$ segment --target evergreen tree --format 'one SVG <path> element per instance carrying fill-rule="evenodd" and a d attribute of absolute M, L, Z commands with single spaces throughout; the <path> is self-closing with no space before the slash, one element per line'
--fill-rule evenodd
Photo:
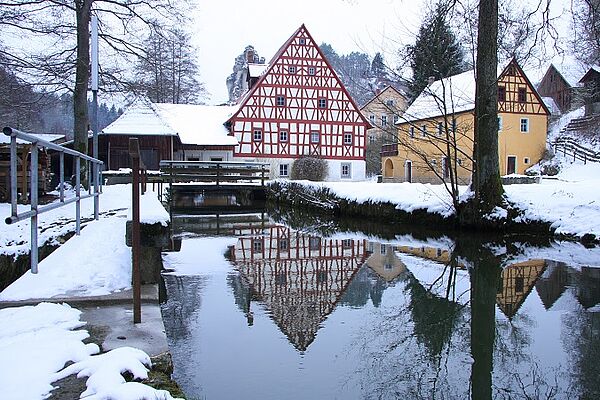
<path fill-rule="evenodd" d="M 409 85 L 410 92 L 413 98 L 417 97 L 428 84 L 429 77 L 433 77 L 437 80 L 466 71 L 465 53 L 450 27 L 446 19 L 447 13 L 446 7 L 440 2 L 422 24 L 419 30 L 415 44 L 407 47 L 410 64 L 413 74 L 412 80 Z"/>
<path fill-rule="evenodd" d="M 371 63 L 371 75 L 374 77 L 378 79 L 385 79 L 387 74 L 386 73 L 386 69 L 383 57 L 380 52 L 377 52 L 373 59 Z"/>

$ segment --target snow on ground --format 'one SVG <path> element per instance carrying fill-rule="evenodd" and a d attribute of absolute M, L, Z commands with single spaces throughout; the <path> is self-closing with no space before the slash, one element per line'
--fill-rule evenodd
<path fill-rule="evenodd" d="M 504 185 L 507 199 L 525 210 L 525 220 L 540 220 L 550 222 L 557 233 L 580 236 L 590 233 L 600 237 L 600 164 L 596 163 L 583 164 L 579 162 L 571 163 L 557 156 L 558 162 L 561 166 L 561 172 L 552 179 L 543 178 L 541 184 L 526 184 Z M 448 216 L 453 214 L 450 196 L 443 185 L 412 183 L 336 182 L 320 182 L 298 181 L 302 184 L 313 187 L 326 187 L 340 197 L 360 203 L 369 202 L 391 202 L 399 209 L 410 212 L 416 209 L 424 209 L 431 213 L 437 213 L 443 216 Z M 461 195 L 466 192 L 467 186 L 462 186 L 459 190 Z"/>
<path fill-rule="evenodd" d="M 40 214 L 38 218 L 38 245 L 42 246 L 46 243 L 52 243 L 54 239 L 67 233 L 75 231 L 75 202 L 62 207 Z M 18 255 L 29 252 L 30 228 L 30 220 L 26 219 L 17 223 L 9 225 L 2 222 L 3 226 L 0 230 L 0 254 Z M 104 186 L 99 202 L 101 214 L 118 210 L 125 210 L 131 207 L 131 185 L 127 184 Z M 159 222 L 166 224 L 169 220 L 169 215 L 156 199 L 156 193 L 149 191 L 141 199 L 141 221 L 149 223 Z M 93 218 L 93 198 L 86 198 L 81 201 L 81 218 Z M 11 216 L 11 207 L 9 203 L 0 203 L 0 215 L 4 218 Z M 18 205 L 18 212 L 25 212 L 30 210 L 30 205 Z M 65 192 L 65 198 L 74 198 L 74 191 L 70 190 Z"/>
<path fill-rule="evenodd" d="M 14 400 L 45 399 L 53 389 L 53 382 L 76 373 L 78 377 L 89 377 L 86 383 L 87 389 L 82 395 L 89 399 L 111 399 L 115 400 L 156 399 L 173 400 L 168 392 L 157 390 L 140 383 L 126 383 L 121 373 L 129 371 L 135 378 L 147 379 L 147 367 L 151 365 L 148 355 L 140 350 L 126 347 L 116 349 L 100 355 L 92 355 L 100 351 L 96 344 L 85 344 L 81 342 L 89 336 L 86 330 L 74 330 L 85 324 L 79 319 L 81 312 L 65 304 L 40 303 L 38 305 L 4 309 L 0 310 L 0 360 L 5 360 L 0 366 L 0 386 L 2 390 L 2 398 Z M 63 369 L 67 362 L 75 363 Z"/>
<path fill-rule="evenodd" d="M 105 295 L 131 287 L 131 249 L 125 245 L 125 228 L 131 196 L 131 185 L 106 186 L 101 198 L 100 205 L 104 204 L 104 209 L 118 209 L 111 215 L 103 215 L 99 220 L 88 223 L 79 236 L 73 237 L 39 263 L 38 274 L 33 274 L 29 271 L 0 293 L 0 301 L 18 300 L 76 296 L 94 296 Z M 143 222 L 168 224 L 169 216 L 153 192 L 147 192 L 140 200 L 140 218 Z"/>

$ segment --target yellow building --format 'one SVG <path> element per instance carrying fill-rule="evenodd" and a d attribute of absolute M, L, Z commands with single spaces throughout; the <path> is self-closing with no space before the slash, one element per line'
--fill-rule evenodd
<path fill-rule="evenodd" d="M 367 176 L 378 175 L 382 173 L 380 152 L 382 144 L 393 141 L 396 133 L 395 124 L 399 122 L 401 116 L 408 106 L 407 96 L 392 86 L 387 86 L 368 101 L 361 107 L 360 111 L 365 118 L 369 120 L 371 127 L 367 131 L 366 158 L 366 168 Z"/>
<path fill-rule="evenodd" d="M 470 71 L 434 82 L 424 90 L 405 112 L 401 121 L 397 124 L 398 142 L 384 146 L 381 151 L 384 181 L 398 181 L 439 183 L 448 180 L 451 168 L 455 167 L 459 184 L 466 184 L 470 182 L 472 167 L 475 86 L 474 71 Z M 498 79 L 498 128 L 500 175 L 524 174 L 526 169 L 537 163 L 542 157 L 546 147 L 547 127 L 549 111 L 534 87 L 516 61 L 512 60 L 500 73 Z"/>

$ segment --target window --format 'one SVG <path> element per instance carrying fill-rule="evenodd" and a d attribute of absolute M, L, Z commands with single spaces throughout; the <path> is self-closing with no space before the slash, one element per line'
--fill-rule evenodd
<path fill-rule="evenodd" d="M 306 43 L 306 39 L 304 38 L 300 38 L 299 40 L 299 44 L 301 45 L 305 45 Z"/>
<path fill-rule="evenodd" d="M 398 123 L 400 118 L 399 115 L 394 115 L 393 118 L 394 124 L 397 124 Z"/>
<path fill-rule="evenodd" d="M 383 127 L 387 127 L 388 119 L 387 120 L 387 115 L 381 115 L 381 126 Z"/>
<path fill-rule="evenodd" d="M 200 161 L 200 158 L 198 157 L 187 157 L 187 161 Z"/>
<path fill-rule="evenodd" d="M 393 99 L 389 99 L 387 100 L 386 101 L 386 105 L 390 107 L 393 107 L 395 103 Z"/>
<path fill-rule="evenodd" d="M 528 165 L 530 162 L 530 161 L 529 157 L 524 157 L 524 161 L 523 159 L 524 164 Z"/>
<path fill-rule="evenodd" d="M 291 74 L 296 74 L 296 67 L 294 66 L 289 66 L 288 69 L 288 73 Z"/>
<path fill-rule="evenodd" d="M 389 271 L 393 270 L 393 265 L 388 263 L 387 263 L 385 264 L 384 265 L 384 270 Z"/>
<path fill-rule="evenodd" d="M 316 131 L 314 131 L 310 133 L 310 142 L 313 143 L 319 143 L 320 141 L 320 133 Z"/>
<path fill-rule="evenodd" d="M 369 144 L 371 144 L 375 143 L 376 139 L 374 135 L 370 135 L 368 136 L 369 140 Z"/>
<path fill-rule="evenodd" d="M 529 130 L 528 118 L 521 118 L 520 121 L 520 130 L 522 133 L 526 133 L 530 131 Z"/>
<path fill-rule="evenodd" d="M 253 134 L 253 140 L 256 141 L 262 141 L 262 130 L 260 129 L 254 129 Z"/>
<path fill-rule="evenodd" d="M 437 134 L 438 136 L 442 136 L 443 132 L 443 123 L 441 122 L 439 122 L 437 126 Z"/>
<path fill-rule="evenodd" d="M 369 117 L 369 120 L 371 125 L 375 125 L 375 115 L 371 114 Z"/>
<path fill-rule="evenodd" d="M 321 244 L 321 238 L 317 237 L 310 237 L 309 240 L 309 249 L 312 250 L 317 250 L 320 248 Z"/>
<path fill-rule="evenodd" d="M 282 95 L 278 95 L 276 98 L 276 105 L 279 106 L 285 106 L 285 96 Z"/>
<path fill-rule="evenodd" d="M 431 158 L 430 163 L 432 166 L 436 166 L 437 165 L 437 161 L 436 159 L 432 159 Z"/>
<path fill-rule="evenodd" d="M 516 75 L 515 69 L 512 65 L 508 67 L 507 71 L 507 75 L 513 76 Z"/>
<path fill-rule="evenodd" d="M 252 246 L 253 252 L 262 252 L 263 248 L 263 242 L 262 238 L 260 239 L 253 239 L 252 242 Z"/>
<path fill-rule="evenodd" d="M 452 121 L 452 132 L 455 133 L 456 133 L 457 129 L 457 123 L 456 118 L 453 118 Z"/>
<path fill-rule="evenodd" d="M 352 143 L 352 133 L 344 133 L 344 144 L 347 145 L 351 145 Z"/>
<path fill-rule="evenodd" d="M 288 239 L 284 238 L 283 238 L 279 240 L 279 249 L 283 251 L 285 251 L 289 249 L 289 243 Z"/>
<path fill-rule="evenodd" d="M 341 166 L 341 178 L 351 178 L 351 164 L 347 163 L 342 163 Z"/>
<path fill-rule="evenodd" d="M 283 130 L 279 132 L 279 141 L 282 142 L 287 142 L 288 140 L 288 131 L 284 130 Z"/>
<path fill-rule="evenodd" d="M 414 126 L 410 126 L 409 129 L 409 136 L 412 138 L 414 138 Z"/>
<path fill-rule="evenodd" d="M 421 130 L 421 135 L 424 137 L 428 136 L 427 135 L 427 127 L 426 125 L 422 125 Z"/>
<path fill-rule="evenodd" d="M 279 167 L 279 173 L 280 177 L 288 177 L 289 169 L 289 165 L 287 164 L 280 164 Z"/>
<path fill-rule="evenodd" d="M 381 244 L 380 249 L 380 254 L 385 255 L 387 252 L 387 248 L 385 244 Z"/>
<path fill-rule="evenodd" d="M 518 91 L 518 102 L 521 103 L 525 103 L 526 101 L 526 88 L 519 88 Z"/>
<path fill-rule="evenodd" d="M 522 277 L 516 277 L 515 280 L 515 292 L 520 293 L 522 293 L 524 290 L 524 278 Z"/>
<path fill-rule="evenodd" d="M 353 240 L 351 239 L 343 239 L 342 242 L 342 246 L 344 249 L 348 249 L 353 247 Z"/>
<path fill-rule="evenodd" d="M 498 116 L 498 131 L 502 131 L 503 127 L 503 121 L 502 116 Z"/>
<path fill-rule="evenodd" d="M 318 108 L 325 109 L 323 108 L 327 108 L 327 99 L 323 98 L 319 98 L 318 101 Z"/>
<path fill-rule="evenodd" d="M 314 76 L 316 72 L 315 68 L 313 67 L 309 67 L 308 70 L 308 74 Z"/>
<path fill-rule="evenodd" d="M 504 102 L 505 100 L 506 102 L 506 90 L 504 86 L 499 86 L 498 89 L 498 101 Z"/>

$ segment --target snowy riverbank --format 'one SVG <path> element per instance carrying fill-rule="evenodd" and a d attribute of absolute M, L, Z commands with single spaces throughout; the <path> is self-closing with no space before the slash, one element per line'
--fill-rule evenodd
<path fill-rule="evenodd" d="M 562 169 L 558 175 L 550 178 L 543 178 L 540 184 L 504 185 L 507 199 L 525 212 L 520 222 L 537 221 L 549 222 L 556 234 L 580 237 L 590 233 L 600 238 L 600 164 L 592 164 L 570 163 L 563 159 L 558 159 Z M 413 183 L 340 182 L 318 182 L 300 181 L 300 183 L 312 187 L 325 187 L 338 197 L 359 203 L 390 203 L 395 205 L 396 209 L 411 212 L 421 209 L 447 218 L 454 214 L 450 196 L 443 185 L 437 185 Z M 467 187 L 463 185 L 459 191 L 463 194 Z"/>

